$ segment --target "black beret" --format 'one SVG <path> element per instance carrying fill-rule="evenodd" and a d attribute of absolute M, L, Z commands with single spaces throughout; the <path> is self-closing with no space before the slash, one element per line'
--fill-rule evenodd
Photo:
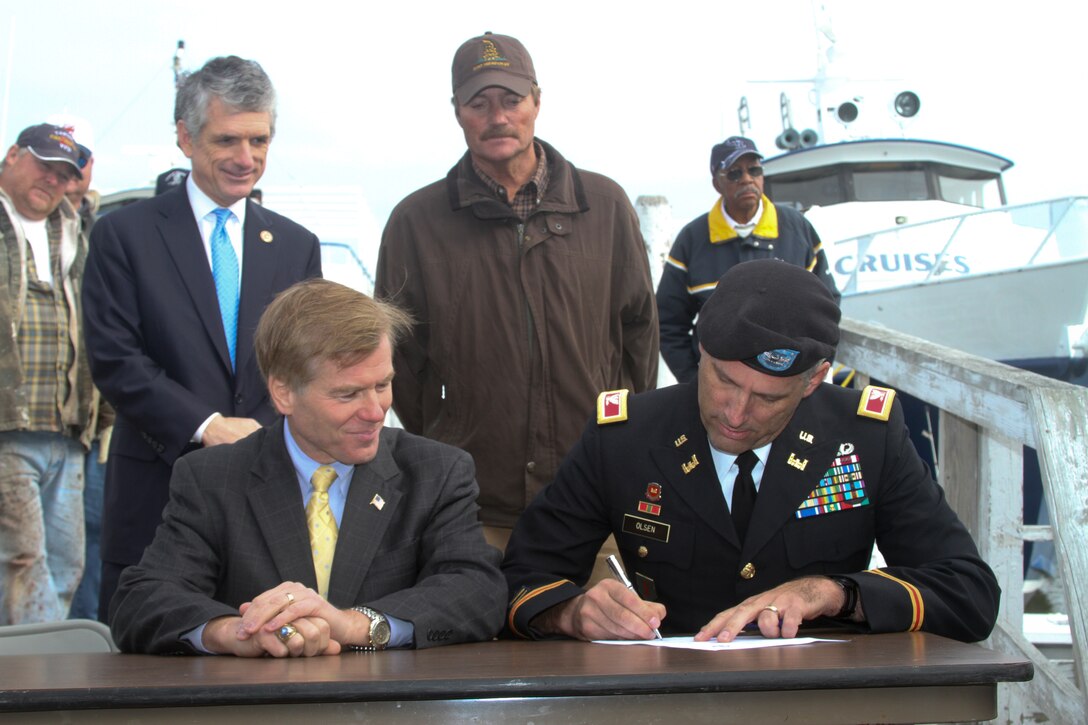
<path fill-rule="evenodd" d="M 828 288 L 812 273 L 805 269 L 777 259 L 762 259 L 736 264 L 720 278 L 715 291 L 700 310 L 697 331 L 699 340 L 707 354 L 721 360 L 737 360 L 765 374 L 782 377 L 801 374 L 822 360 L 833 360 L 839 337 L 840 310 Z"/>

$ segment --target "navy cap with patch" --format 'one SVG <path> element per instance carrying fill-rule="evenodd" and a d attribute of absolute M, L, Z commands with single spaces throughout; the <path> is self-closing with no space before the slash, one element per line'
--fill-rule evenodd
<path fill-rule="evenodd" d="M 821 361 L 833 359 L 839 339 L 840 309 L 826 286 L 808 270 L 777 259 L 765 259 L 745 262 L 733 266 L 719 281 L 715 291 L 700 310 L 697 331 L 699 340 L 706 353 L 719 360 L 736 360 L 768 375 L 783 377 L 801 374 Z"/>

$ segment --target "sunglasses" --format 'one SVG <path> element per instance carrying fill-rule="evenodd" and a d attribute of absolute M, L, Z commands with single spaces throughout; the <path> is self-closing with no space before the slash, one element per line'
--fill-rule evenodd
<path fill-rule="evenodd" d="M 757 165 L 748 167 L 745 169 L 739 167 L 719 173 L 731 182 L 736 182 L 741 180 L 746 170 L 750 177 L 754 179 L 762 177 L 764 171 L 762 166 Z"/>

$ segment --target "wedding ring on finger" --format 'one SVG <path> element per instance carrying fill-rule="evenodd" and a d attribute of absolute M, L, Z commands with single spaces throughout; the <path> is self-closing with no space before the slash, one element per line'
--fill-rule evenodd
<path fill-rule="evenodd" d="M 278 630 L 277 635 L 278 639 L 285 644 L 291 637 L 296 635 L 301 636 L 295 626 L 289 624 L 284 625 Z"/>
<path fill-rule="evenodd" d="M 288 592 L 287 591 L 286 596 L 288 600 L 288 606 L 289 606 L 294 603 L 295 599 L 294 595 L 292 593 Z"/>
<path fill-rule="evenodd" d="M 770 611 L 777 615 L 780 613 L 779 608 L 773 605 L 767 605 L 760 611 Z"/>

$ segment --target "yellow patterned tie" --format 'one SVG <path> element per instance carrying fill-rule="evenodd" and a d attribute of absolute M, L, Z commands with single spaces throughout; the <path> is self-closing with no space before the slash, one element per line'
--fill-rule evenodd
<path fill-rule="evenodd" d="M 319 593 L 327 599 L 329 582 L 338 533 L 336 523 L 329 504 L 328 489 L 336 479 L 338 473 L 330 466 L 320 466 L 311 477 L 313 490 L 306 507 L 307 521 Z"/>

